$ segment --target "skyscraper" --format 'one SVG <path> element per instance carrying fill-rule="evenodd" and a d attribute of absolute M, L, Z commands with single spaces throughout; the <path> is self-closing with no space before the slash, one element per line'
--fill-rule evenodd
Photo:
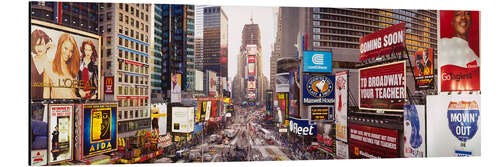
<path fill-rule="evenodd" d="M 224 11 L 223 11 L 219 5 L 215 7 L 205 7 L 203 19 L 204 19 L 203 26 L 204 29 L 203 34 L 203 61 L 204 71 L 209 70 L 216 72 L 218 76 L 227 78 L 228 74 L 227 70 L 228 54 L 228 18 Z"/>
<path fill-rule="evenodd" d="M 96 34 L 99 34 L 98 23 L 98 3 L 88 3 L 66 2 L 44 2 L 37 1 L 33 2 L 30 2 L 31 7 L 30 13 L 32 18 L 65 26 L 88 32 Z M 105 16 L 101 16 L 103 17 L 99 17 L 99 21 L 103 21 Z M 107 4 L 104 6 L 108 6 L 112 4 Z"/>
<path fill-rule="evenodd" d="M 151 71 L 151 101 L 154 102 L 161 102 L 165 100 L 163 98 L 164 96 L 162 89 L 161 81 L 162 81 L 162 46 L 162 20 L 161 18 L 162 10 L 159 5 L 154 5 L 154 23 L 153 21 L 154 28 L 153 32 L 154 46 L 153 61 Z"/>

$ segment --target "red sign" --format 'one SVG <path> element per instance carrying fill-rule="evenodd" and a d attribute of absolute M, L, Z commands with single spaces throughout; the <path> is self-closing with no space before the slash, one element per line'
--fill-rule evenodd
<path fill-rule="evenodd" d="M 367 59 L 377 57 L 381 55 L 388 54 L 392 52 L 403 51 L 405 47 L 405 23 L 400 23 L 372 33 L 360 38 L 360 61 L 363 61 Z"/>
<path fill-rule="evenodd" d="M 399 62 L 391 63 L 382 65 L 364 68 L 359 70 L 360 77 L 359 82 L 359 93 L 360 109 L 380 110 L 397 111 L 403 111 L 403 107 L 405 102 L 406 94 L 406 65 L 404 60 Z"/>
<path fill-rule="evenodd" d="M 440 11 L 441 18 L 440 21 L 441 30 L 440 34 L 441 36 L 439 48 L 438 65 L 440 69 L 439 78 L 441 84 L 440 89 L 441 92 L 455 91 L 480 91 L 480 63 L 479 40 L 479 11 Z"/>
<path fill-rule="evenodd" d="M 248 63 L 255 63 L 255 56 L 253 55 L 249 55 L 248 58 Z"/>
<path fill-rule="evenodd" d="M 144 64 L 132 61 L 126 60 L 124 60 L 125 63 L 130 64 L 136 65 L 139 66 L 143 66 Z"/>
<path fill-rule="evenodd" d="M 415 75 L 416 84 L 416 88 L 420 90 L 425 89 L 432 89 L 434 84 L 434 71 L 433 50 L 434 49 L 430 48 L 426 51 L 422 50 L 415 52 L 415 65 L 414 69 Z"/>
<path fill-rule="evenodd" d="M 349 131 L 350 135 L 349 142 L 349 157 L 354 159 L 367 158 L 395 158 L 399 157 L 399 144 L 398 131 L 396 130 L 372 127 L 349 123 L 350 130 Z"/>
<path fill-rule="evenodd" d="M 106 77 L 104 78 L 105 82 L 105 88 L 104 93 L 109 94 L 113 94 L 114 92 L 114 77 Z"/>

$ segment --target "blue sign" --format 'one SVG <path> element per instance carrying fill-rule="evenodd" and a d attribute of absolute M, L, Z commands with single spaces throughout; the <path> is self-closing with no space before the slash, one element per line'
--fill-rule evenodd
<path fill-rule="evenodd" d="M 420 129 L 421 127 L 418 110 L 417 110 L 415 105 L 404 104 L 404 119 L 405 121 L 409 121 L 411 128 L 411 135 L 409 139 L 409 144 L 410 142 L 411 147 L 415 149 L 420 147 L 421 146 L 423 141 L 422 136 L 420 133 Z M 423 127 L 423 122 L 422 125 Z"/>
<path fill-rule="evenodd" d="M 335 84 L 334 86 L 335 77 L 331 75 L 303 75 L 304 81 L 302 86 L 304 99 L 303 100 L 304 104 L 333 104 L 335 101 Z"/>
<path fill-rule="evenodd" d="M 83 104 L 83 126 L 82 128 L 83 132 L 82 147 L 83 157 L 100 153 L 110 152 L 111 151 L 116 150 L 117 146 L 117 104 Z"/>
<path fill-rule="evenodd" d="M 326 52 L 308 51 L 304 51 L 303 60 L 304 72 L 325 72 L 329 73 L 332 72 L 332 53 L 330 52 Z"/>
<path fill-rule="evenodd" d="M 314 123 L 310 123 L 309 120 L 301 119 L 297 119 L 290 117 L 289 120 L 289 131 L 298 135 L 305 136 L 315 136 L 317 131 L 317 124 L 313 122 Z"/>
<path fill-rule="evenodd" d="M 478 129 L 479 109 L 478 107 L 462 107 L 464 106 L 477 106 L 477 103 L 473 102 L 467 105 L 467 102 L 460 102 L 466 104 L 458 105 L 449 105 L 452 106 L 448 108 L 447 116 L 450 130 L 455 137 L 460 141 L 465 142 L 470 139 L 474 137 Z"/>

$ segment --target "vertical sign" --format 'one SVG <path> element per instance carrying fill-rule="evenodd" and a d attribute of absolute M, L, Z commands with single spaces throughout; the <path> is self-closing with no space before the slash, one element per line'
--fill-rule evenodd
<path fill-rule="evenodd" d="M 425 157 L 426 154 L 425 149 L 425 137 L 426 139 L 425 133 L 426 129 L 425 128 L 425 105 L 411 105 L 405 104 L 404 109 L 404 125 L 403 123 L 404 129 L 404 155 L 406 158 L 410 158 Z"/>
<path fill-rule="evenodd" d="M 50 164 L 65 161 L 72 160 L 73 146 L 73 134 L 73 105 L 51 104 L 49 106 L 49 124 L 48 159 L 48 163 Z"/>
<path fill-rule="evenodd" d="M 114 90 L 114 77 L 107 77 L 103 78 L 105 79 L 105 89 L 104 93 L 109 94 L 113 94 Z"/>
<path fill-rule="evenodd" d="M 422 50 L 415 52 L 415 65 L 414 69 L 415 75 L 416 84 L 416 88 L 420 90 L 427 89 L 433 89 L 434 87 L 434 66 L 433 51 L 432 47 L 427 50 Z"/>
<path fill-rule="evenodd" d="M 335 113 L 336 135 L 336 139 L 345 142 L 347 142 L 347 119 L 348 97 L 348 71 L 346 71 L 342 72 L 336 73 L 335 82 L 335 98 L 337 102 L 335 104 L 335 110 L 334 108 Z"/>
<path fill-rule="evenodd" d="M 181 86 L 182 82 L 181 78 L 181 74 L 172 73 L 171 76 L 171 102 L 174 103 L 180 103 L 181 101 Z"/>
<path fill-rule="evenodd" d="M 117 146 L 117 103 L 99 103 L 97 104 L 83 104 L 82 107 L 83 108 L 81 124 L 82 140 L 81 138 L 82 143 L 81 148 L 83 150 L 81 156 L 82 158 L 86 157 L 116 150 Z"/>

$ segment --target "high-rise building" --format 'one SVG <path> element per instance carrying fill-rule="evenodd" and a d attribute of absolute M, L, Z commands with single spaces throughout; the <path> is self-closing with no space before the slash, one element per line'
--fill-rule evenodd
<path fill-rule="evenodd" d="M 216 72 L 218 76 L 223 77 L 227 77 L 228 75 L 227 67 L 228 59 L 228 18 L 226 14 L 219 5 L 214 7 L 206 7 L 202 10 L 204 11 L 203 22 L 203 61 L 204 71 L 209 70 Z"/>
<path fill-rule="evenodd" d="M 154 24 L 153 33 L 153 44 L 154 48 L 153 55 L 153 61 L 151 71 L 151 101 L 154 102 L 162 102 L 165 100 L 163 99 L 164 95 L 162 89 L 161 80 L 162 82 L 162 48 L 162 18 L 161 20 L 162 9 L 157 5 L 153 5 L 154 7 L 154 19 L 153 26 Z"/>
<path fill-rule="evenodd" d="M 196 70 L 203 71 L 203 38 L 195 37 L 194 41 L 195 45 L 194 44 L 195 56 L 195 63 L 194 67 Z"/>
<path fill-rule="evenodd" d="M 101 3 L 99 6 L 99 26 L 102 31 L 102 74 L 105 76 L 113 76 L 115 81 L 115 93 L 111 95 L 104 95 L 104 101 L 118 101 L 118 137 L 129 137 L 135 135 L 138 130 L 147 129 L 151 128 L 151 121 L 149 108 L 151 87 L 150 84 L 150 67 L 151 55 L 150 51 L 154 51 L 150 39 L 152 33 L 150 27 L 152 26 L 151 5 L 147 4 Z"/>
<path fill-rule="evenodd" d="M 97 3 L 92 3 L 62 2 L 51 2 L 35 1 L 30 3 L 30 10 L 31 18 L 53 23 L 95 34 L 99 34 L 98 23 L 98 13 L 99 9 Z M 101 16 L 103 17 L 99 17 L 99 21 L 103 20 L 105 16 Z M 107 4 L 104 6 L 111 5 L 112 4 Z"/>

